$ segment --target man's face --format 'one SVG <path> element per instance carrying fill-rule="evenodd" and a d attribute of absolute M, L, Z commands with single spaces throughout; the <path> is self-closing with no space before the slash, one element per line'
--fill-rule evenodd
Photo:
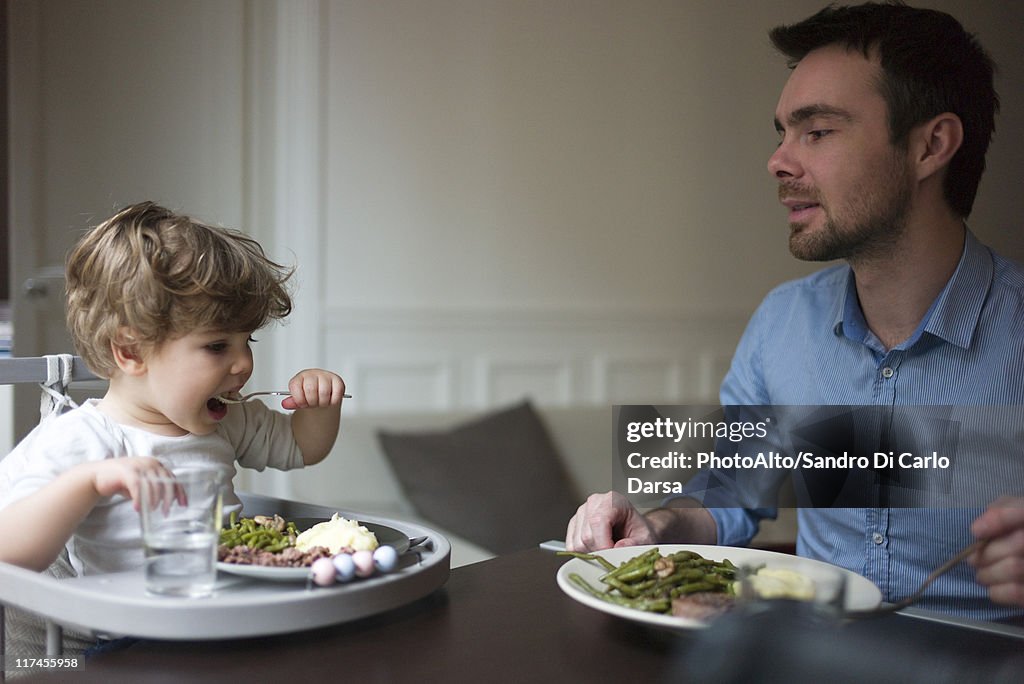
<path fill-rule="evenodd" d="M 784 88 L 776 110 L 776 125 L 782 140 L 767 164 L 770 172 L 779 182 L 779 200 L 789 209 L 790 251 L 799 259 L 821 261 L 841 258 L 855 261 L 888 252 L 899 239 L 906 224 L 912 193 L 912 180 L 905 152 L 890 144 L 886 105 L 876 85 L 881 68 L 858 52 L 831 45 L 809 53 L 794 69 Z"/>

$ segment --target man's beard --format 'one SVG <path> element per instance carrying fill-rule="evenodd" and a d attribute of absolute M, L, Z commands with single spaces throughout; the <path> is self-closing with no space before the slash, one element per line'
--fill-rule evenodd
<path fill-rule="evenodd" d="M 805 225 L 791 225 L 789 244 L 790 252 L 798 259 L 810 261 L 827 261 L 841 259 L 854 263 L 892 254 L 893 247 L 898 243 L 905 231 L 911 200 L 911 186 L 902 164 L 894 163 L 891 175 L 872 190 L 850 193 L 855 197 L 859 197 L 860 201 L 847 207 L 846 218 L 833 215 L 813 190 L 794 185 L 780 185 L 779 191 L 780 197 L 791 195 L 809 197 L 822 208 L 826 221 L 819 231 L 808 233 Z"/>

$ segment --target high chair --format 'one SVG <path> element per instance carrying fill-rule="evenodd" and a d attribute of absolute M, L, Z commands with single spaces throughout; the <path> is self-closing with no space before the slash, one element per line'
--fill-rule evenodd
<path fill-rule="evenodd" d="M 39 357 L 0 357 L 0 385 L 9 385 L 29 383 L 39 385 L 41 390 L 40 407 L 41 418 L 73 408 L 76 404 L 68 394 L 72 382 L 95 381 L 101 380 L 89 370 L 79 357 L 67 354 Z M 0 575 L 5 581 L 0 584 L 0 654 L 5 654 L 5 616 L 4 605 L 9 599 L 4 588 L 9 585 L 4 574 L 7 569 L 22 570 L 0 562 Z M 59 655 L 61 650 L 61 628 L 47 619 L 47 655 Z M 5 680 L 4 670 L 0 667 L 0 682 Z"/>
<path fill-rule="evenodd" d="M 61 656 L 64 626 L 95 636 L 118 635 L 171 640 L 194 640 L 255 637 L 305 630 L 341 623 L 393 608 L 431 593 L 446 582 L 450 567 L 451 545 L 440 533 L 420 524 L 237 491 L 247 516 L 279 514 L 286 518 L 327 519 L 336 513 L 346 518 L 384 525 L 407 538 L 424 537 L 427 541 L 402 558 L 399 570 L 387 576 L 314 591 L 309 580 L 302 582 L 254 581 L 226 573 L 211 599 L 154 598 L 144 593 L 141 570 L 63 579 L 0 562 L 0 654 L 4 654 L 4 605 L 20 608 L 41 617 L 46 623 L 46 657 Z M 75 356 L 63 355 L 26 358 L 0 358 L 0 384 L 35 383 L 41 386 L 41 419 L 76 406 L 67 393 L 73 382 L 100 380 Z M 4 682 L 4 668 L 0 667 L 0 682 Z"/>

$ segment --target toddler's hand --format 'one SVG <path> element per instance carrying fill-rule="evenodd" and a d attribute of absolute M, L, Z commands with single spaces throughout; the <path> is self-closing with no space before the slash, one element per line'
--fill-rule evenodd
<path fill-rule="evenodd" d="M 338 374 L 319 369 L 306 369 L 296 374 L 289 382 L 289 390 L 292 396 L 282 400 L 282 407 L 288 410 L 336 406 L 341 404 L 345 390 L 345 382 Z"/>
<path fill-rule="evenodd" d="M 159 476 L 173 476 L 157 458 L 148 457 L 119 457 L 93 463 L 93 485 L 98 495 L 103 497 L 124 494 L 132 500 L 136 510 L 140 509 L 140 483 L 146 475 Z"/>

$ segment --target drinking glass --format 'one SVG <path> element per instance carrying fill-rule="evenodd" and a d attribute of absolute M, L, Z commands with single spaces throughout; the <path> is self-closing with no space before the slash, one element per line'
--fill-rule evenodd
<path fill-rule="evenodd" d="M 216 553 L 221 521 L 222 490 L 226 481 L 226 469 L 214 464 L 200 464 L 175 469 L 172 477 L 152 475 L 144 477 L 140 483 L 140 515 L 145 561 L 145 582 L 147 593 L 164 596 L 201 597 L 212 595 L 216 577 Z"/>

